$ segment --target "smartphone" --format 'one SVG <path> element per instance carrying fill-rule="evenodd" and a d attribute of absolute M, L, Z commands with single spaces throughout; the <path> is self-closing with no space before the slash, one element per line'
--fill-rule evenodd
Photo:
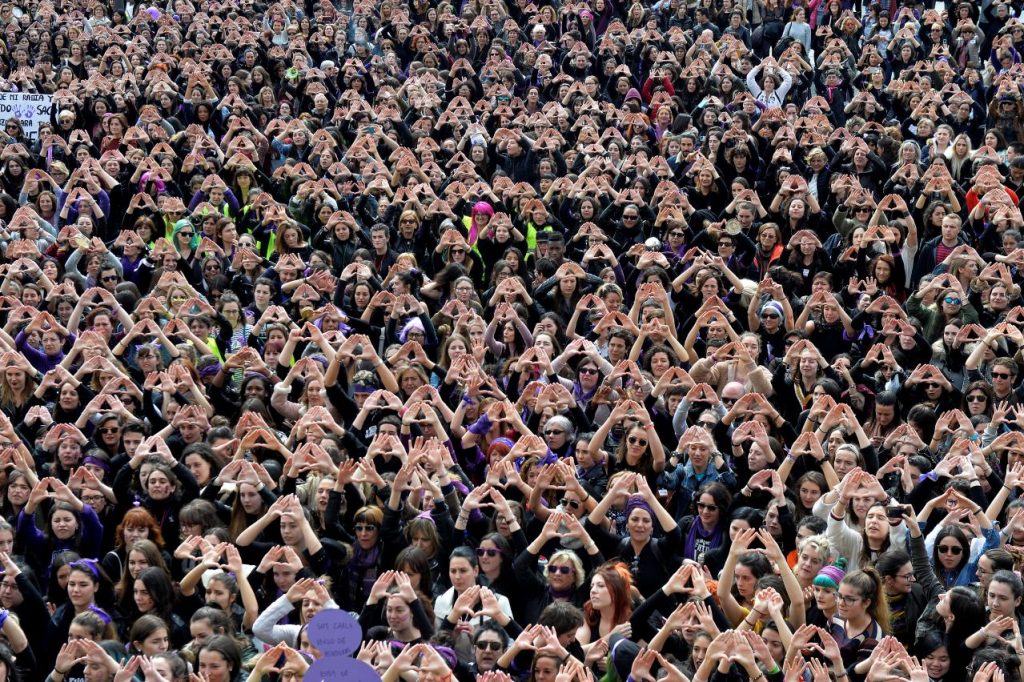
<path fill-rule="evenodd" d="M 906 511 L 905 506 L 901 505 L 896 505 L 898 506 L 888 507 L 886 511 L 888 518 L 896 520 L 898 519 L 902 519 Z"/>

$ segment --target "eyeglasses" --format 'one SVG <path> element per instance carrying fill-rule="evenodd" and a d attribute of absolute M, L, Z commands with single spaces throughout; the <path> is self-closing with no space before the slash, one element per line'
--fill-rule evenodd
<path fill-rule="evenodd" d="M 559 503 L 564 507 L 568 507 L 574 509 L 578 509 L 580 505 L 580 502 L 576 500 L 571 500 L 567 498 L 562 498 Z"/>
<path fill-rule="evenodd" d="M 1009 379 L 1013 376 L 1009 373 L 1002 373 L 992 372 L 991 374 L 992 378 L 1005 379 Z"/>
<path fill-rule="evenodd" d="M 936 548 L 939 554 L 951 554 L 955 556 L 962 554 L 963 548 L 958 545 L 947 546 L 949 545 L 940 545 Z"/>
<path fill-rule="evenodd" d="M 452 254 L 462 254 L 467 253 L 465 249 L 458 248 L 454 248 L 450 250 Z"/>
<path fill-rule="evenodd" d="M 952 305 L 961 305 L 961 299 L 957 297 L 948 296 L 943 299 L 944 303 Z"/>
<path fill-rule="evenodd" d="M 987 398 L 985 395 L 981 394 L 982 395 L 970 395 L 966 397 L 967 402 L 972 403 L 979 403 L 986 402 Z"/>
<path fill-rule="evenodd" d="M 725 404 L 735 404 L 738 400 L 738 398 L 732 398 L 723 396 L 719 399 Z"/>
<path fill-rule="evenodd" d="M 761 316 L 764 319 L 779 319 L 779 315 L 772 313 L 762 313 Z"/>
<path fill-rule="evenodd" d="M 596 375 L 600 372 L 598 369 L 590 367 L 584 367 L 577 370 L 581 374 Z"/>
<path fill-rule="evenodd" d="M 478 557 L 494 557 L 502 555 L 503 553 L 500 549 L 494 548 L 477 548 L 476 553 Z"/>
<path fill-rule="evenodd" d="M 366 532 L 375 532 L 379 527 L 375 524 L 358 524 L 353 528 L 357 533 Z"/>
<path fill-rule="evenodd" d="M 897 578 L 905 580 L 909 582 L 916 582 L 916 575 L 912 572 L 904 574 L 895 576 Z"/>
<path fill-rule="evenodd" d="M 672 238 L 682 238 L 686 235 L 682 232 L 678 231 L 671 231 L 668 236 Z"/>
<path fill-rule="evenodd" d="M 719 248 L 731 248 L 736 245 L 731 241 L 719 241 L 718 244 Z"/>
<path fill-rule="evenodd" d="M 708 430 L 713 429 L 717 426 L 717 422 L 701 421 L 697 423 L 698 425 Z"/>
<path fill-rule="evenodd" d="M 623 215 L 623 220 L 636 220 L 638 219 L 638 215 Z"/>
<path fill-rule="evenodd" d="M 98 429 L 99 433 L 104 434 L 115 434 L 121 431 L 120 427 L 109 427 L 103 428 Z"/>
<path fill-rule="evenodd" d="M 837 599 L 844 604 L 850 605 L 855 604 L 862 600 L 864 597 L 838 594 Z"/>
<path fill-rule="evenodd" d="M 705 511 L 710 511 L 714 512 L 719 510 L 718 506 L 714 504 L 709 504 L 698 502 L 696 506 L 698 510 Z"/>
<path fill-rule="evenodd" d="M 859 207 L 855 209 L 854 213 L 869 213 L 871 212 L 871 208 L 869 207 Z"/>
<path fill-rule="evenodd" d="M 416 224 L 416 220 L 414 219 L 403 219 L 399 222 L 402 224 Z"/>
<path fill-rule="evenodd" d="M 630 436 L 626 441 L 631 445 L 640 445 L 644 446 L 648 445 L 648 440 L 632 436 Z"/>
<path fill-rule="evenodd" d="M 550 574 L 559 574 L 568 575 L 574 573 L 574 568 L 571 566 L 567 566 L 563 565 L 559 566 L 549 564 L 547 567 L 547 572 Z"/>
<path fill-rule="evenodd" d="M 194 236 L 194 232 L 190 231 L 189 232 L 181 231 L 183 232 L 179 232 L 179 236 L 187 237 L 191 237 Z"/>
<path fill-rule="evenodd" d="M 101 277 L 101 281 L 117 281 L 119 276 L 115 275 L 106 275 L 108 276 L 103 276 Z"/>
<path fill-rule="evenodd" d="M 565 431 L 564 430 L 556 429 L 549 429 L 544 431 L 544 435 L 561 435 L 565 433 Z"/>
<path fill-rule="evenodd" d="M 489 650 L 493 652 L 497 652 L 502 650 L 503 646 L 501 642 L 487 641 L 482 641 L 482 640 L 475 643 L 476 648 L 481 651 L 485 651 Z"/>

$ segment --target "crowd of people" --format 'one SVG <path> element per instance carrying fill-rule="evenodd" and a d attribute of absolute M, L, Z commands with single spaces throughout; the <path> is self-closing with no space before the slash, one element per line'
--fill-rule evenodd
<path fill-rule="evenodd" d="M 948 3 L 844 0 L 471 0 L 209 1 L 0 0 L 0 93 L 49 95 L 50 119 L 4 118 L 0 160 L 0 682 L 296 682 L 322 657 L 308 623 L 324 609 L 351 611 L 363 632 L 356 656 L 388 682 L 903 682 L 1020 682 L 1024 676 L 1024 306 L 1024 217 L 1024 29 L 1021 0 Z"/>

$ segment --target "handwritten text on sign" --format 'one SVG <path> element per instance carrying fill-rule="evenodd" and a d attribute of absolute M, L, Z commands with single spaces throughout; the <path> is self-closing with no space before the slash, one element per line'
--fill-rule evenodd
<path fill-rule="evenodd" d="M 38 136 L 39 124 L 50 121 L 50 113 L 52 102 L 52 94 L 45 94 L 0 92 L 0 120 L 5 121 L 13 117 L 19 119 L 24 130 L 26 137 L 34 141 Z"/>

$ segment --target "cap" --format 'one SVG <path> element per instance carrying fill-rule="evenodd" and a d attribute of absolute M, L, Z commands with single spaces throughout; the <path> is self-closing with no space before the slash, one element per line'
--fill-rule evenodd
<path fill-rule="evenodd" d="M 846 562 L 844 558 L 838 558 L 834 564 L 826 566 L 819 570 L 818 574 L 813 581 L 813 585 L 833 589 L 838 589 L 840 583 L 845 576 L 845 572 Z"/>

